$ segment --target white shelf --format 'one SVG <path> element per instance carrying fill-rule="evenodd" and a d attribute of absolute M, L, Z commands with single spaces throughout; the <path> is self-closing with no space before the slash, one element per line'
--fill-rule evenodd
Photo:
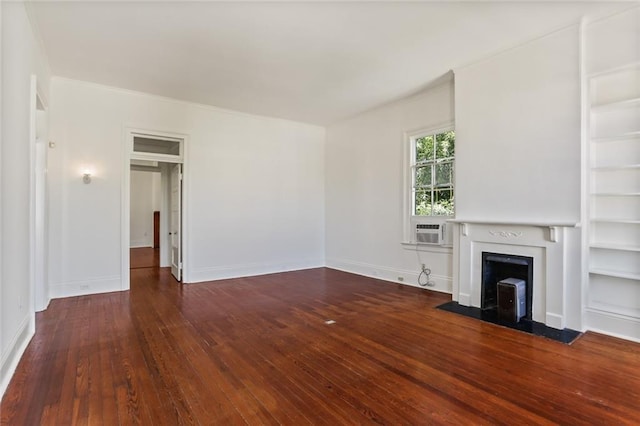
<path fill-rule="evenodd" d="M 447 222 L 463 224 L 497 225 L 529 226 L 544 227 L 568 227 L 572 228 L 581 226 L 580 222 L 574 222 L 552 221 L 545 222 L 541 221 L 538 222 L 534 221 L 518 221 L 502 220 L 480 219 L 459 219 L 448 219 Z"/>
<path fill-rule="evenodd" d="M 640 309 L 625 307 L 606 303 L 591 301 L 586 309 L 587 311 L 592 312 L 598 314 L 603 314 L 609 317 L 613 315 L 614 317 L 623 319 L 628 320 L 634 321 L 640 318 Z"/>
<path fill-rule="evenodd" d="M 607 137 L 603 137 L 591 138 L 591 142 L 596 143 L 610 142 L 628 139 L 632 139 L 639 138 L 640 140 L 640 131 L 635 131 L 633 132 L 629 132 Z"/>
<path fill-rule="evenodd" d="M 604 192 L 602 193 L 591 193 L 591 196 L 612 197 L 622 196 L 623 197 L 629 197 L 640 196 L 640 192 Z"/>
<path fill-rule="evenodd" d="M 589 273 L 592 274 L 606 276 L 619 278 L 631 280 L 640 280 L 640 274 L 636 274 L 612 270 L 601 269 L 593 268 L 595 269 L 590 269 Z"/>
<path fill-rule="evenodd" d="M 596 112 L 612 110 L 625 108 L 637 106 L 640 106 L 640 98 L 633 98 L 629 99 L 619 101 L 609 102 L 593 105 L 592 104 L 591 109 L 592 112 Z"/>
<path fill-rule="evenodd" d="M 632 219 L 626 219 L 604 218 L 593 218 L 592 217 L 591 222 L 600 222 L 609 223 L 630 224 L 640 224 L 640 220 Z"/>
<path fill-rule="evenodd" d="M 600 243 L 590 243 L 590 248 L 598 249 L 611 250 L 623 251 L 636 252 L 640 252 L 640 246 L 632 246 L 616 244 Z"/>
<path fill-rule="evenodd" d="M 595 72 L 589 74 L 589 78 L 593 79 L 596 78 L 624 71 L 635 68 L 640 68 L 640 61 L 638 61 L 615 67 Z"/>
<path fill-rule="evenodd" d="M 602 166 L 592 167 L 593 172 L 594 171 L 608 171 L 625 170 L 640 169 L 640 164 L 628 164 L 626 165 L 620 165 Z"/>

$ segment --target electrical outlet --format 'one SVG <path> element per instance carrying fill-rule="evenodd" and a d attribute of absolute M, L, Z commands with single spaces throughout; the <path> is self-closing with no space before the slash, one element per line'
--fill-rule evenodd
<path fill-rule="evenodd" d="M 404 277 L 402 276 L 398 276 L 397 280 L 401 282 L 405 281 L 404 280 Z"/>
<path fill-rule="evenodd" d="M 423 272 L 425 270 L 426 266 L 425 262 L 424 264 L 423 262 L 421 265 Z"/>
<path fill-rule="evenodd" d="M 81 284 L 80 287 L 80 289 L 84 290 L 88 290 L 89 289 L 89 285 L 87 284 Z"/>

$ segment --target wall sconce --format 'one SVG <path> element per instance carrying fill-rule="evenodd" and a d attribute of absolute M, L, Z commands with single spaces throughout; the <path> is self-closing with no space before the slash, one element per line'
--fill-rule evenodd
<path fill-rule="evenodd" d="M 84 184 L 90 184 L 91 182 L 91 174 L 89 172 L 85 172 L 83 175 L 82 179 Z"/>

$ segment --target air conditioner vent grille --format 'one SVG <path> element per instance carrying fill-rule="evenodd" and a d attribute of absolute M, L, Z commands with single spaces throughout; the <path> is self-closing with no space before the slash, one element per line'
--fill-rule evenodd
<path fill-rule="evenodd" d="M 433 229 L 438 230 L 440 229 L 440 225 L 438 224 L 417 224 L 416 227 L 418 229 Z"/>
<path fill-rule="evenodd" d="M 439 244 L 439 235 L 436 233 L 416 233 L 417 243 L 428 244 Z"/>

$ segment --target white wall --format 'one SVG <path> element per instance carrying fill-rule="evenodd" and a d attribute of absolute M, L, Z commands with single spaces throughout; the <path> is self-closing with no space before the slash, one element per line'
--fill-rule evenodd
<path fill-rule="evenodd" d="M 457 217 L 464 219 L 490 219 L 496 221 L 539 221 L 580 222 L 580 95 L 579 64 L 579 27 L 575 26 L 537 40 L 477 63 L 455 70 L 456 90 L 456 165 Z"/>
<path fill-rule="evenodd" d="M 451 291 L 451 250 L 436 248 L 429 251 L 416 252 L 414 246 L 403 246 L 403 181 L 405 177 L 403 167 L 405 138 L 403 133 L 454 121 L 453 82 L 448 81 L 414 97 L 390 104 L 329 127 L 327 133 L 326 160 L 326 266 L 393 281 L 404 277 L 404 283 L 416 285 L 421 263 L 432 269 L 432 279 L 437 283 L 436 290 Z"/>
<path fill-rule="evenodd" d="M 0 373 L 0 394 L 4 392 L 12 373 L 34 330 L 33 292 L 30 286 L 30 172 L 31 168 L 30 139 L 31 75 L 36 74 L 44 97 L 48 96 L 49 72 L 45 57 L 41 53 L 37 39 L 32 30 L 24 4 L 1 2 L 2 76 L 2 153 L 0 170 L 2 202 L 1 242 L 0 323 L 1 356 Z"/>
<path fill-rule="evenodd" d="M 456 91 L 456 219 L 471 221 L 573 224 L 579 223 L 581 216 L 581 151 L 579 26 L 575 25 L 455 71 Z M 566 308 L 566 327 L 582 330 L 581 237 L 579 229 L 570 227 L 565 232 Z M 455 258 L 453 268 L 459 268 Z"/>
<path fill-rule="evenodd" d="M 189 238 L 185 266 L 186 279 L 191 282 L 320 266 L 324 265 L 324 128 L 282 120 L 248 115 L 69 80 L 54 78 L 52 82 L 50 132 L 58 147 L 50 153 L 50 271 L 52 291 L 56 297 L 121 289 L 121 190 L 126 159 L 123 140 L 126 126 L 188 135 L 185 194 Z M 82 167 L 94 169 L 93 183 L 84 186 L 81 179 Z"/>
<path fill-rule="evenodd" d="M 161 196 L 160 177 L 160 172 L 136 171 L 131 171 L 130 180 L 131 186 L 130 191 L 130 247 L 153 247 L 153 211 L 160 211 Z"/>

